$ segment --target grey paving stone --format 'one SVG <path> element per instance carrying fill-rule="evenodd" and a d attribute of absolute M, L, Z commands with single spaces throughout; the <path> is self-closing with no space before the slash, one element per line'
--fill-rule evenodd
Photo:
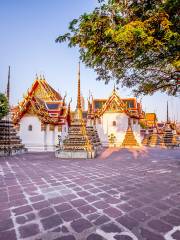
<path fill-rule="evenodd" d="M 43 226 L 45 230 L 58 226 L 62 224 L 62 220 L 58 214 L 55 215 L 51 216 L 50 216 L 41 220 Z"/>
<path fill-rule="evenodd" d="M 26 224 L 28 225 L 23 225 L 19 227 L 19 231 L 21 236 L 21 238 L 31 237 L 38 234 L 39 232 L 39 228 L 38 224 Z"/>
<path fill-rule="evenodd" d="M 84 205 L 78 208 L 78 209 L 81 213 L 85 214 L 89 214 L 93 213 L 97 211 L 93 206 L 89 205 Z"/>
<path fill-rule="evenodd" d="M 103 210 L 103 212 L 109 216 L 113 218 L 116 218 L 121 216 L 122 214 L 123 213 L 119 210 L 113 207 L 110 207 Z"/>
<path fill-rule="evenodd" d="M 153 232 L 143 228 L 141 228 L 140 231 L 143 238 L 147 240 L 165 240 L 164 237 L 157 233 L 158 234 L 153 233 Z"/>
<path fill-rule="evenodd" d="M 71 223 L 72 228 L 78 233 L 80 233 L 89 228 L 93 226 L 92 225 L 88 220 L 81 218 L 77 220 L 76 220 Z"/>
<path fill-rule="evenodd" d="M 6 219 L 0 219 L 0 232 L 3 231 L 13 228 L 14 225 L 12 219 L 10 218 Z"/>
<path fill-rule="evenodd" d="M 53 214 L 54 214 L 54 209 L 52 208 L 43 208 L 45 209 L 41 209 L 38 214 L 39 214 L 40 217 L 43 218 L 47 217 Z"/>
<path fill-rule="evenodd" d="M 111 232 L 115 233 L 119 233 L 122 232 L 121 228 L 120 228 L 114 223 L 108 223 L 103 225 L 102 224 L 101 228 L 104 232 L 109 233 L 113 233 Z"/>
<path fill-rule="evenodd" d="M 166 215 L 166 216 L 161 217 L 161 219 L 170 224 L 174 226 L 180 226 L 180 214 L 179 217 L 174 216 L 170 215 Z"/>
<path fill-rule="evenodd" d="M 28 222 L 34 220 L 36 216 L 35 215 L 34 213 L 29 213 L 29 214 L 17 216 L 16 218 L 16 222 L 19 224 L 23 224 Z"/>
<path fill-rule="evenodd" d="M 53 239 L 55 240 L 76 240 L 74 236 L 72 235 L 66 235 L 68 236 L 64 236 Z"/>
<path fill-rule="evenodd" d="M 74 207 L 78 207 L 88 204 L 86 203 L 88 202 L 83 199 L 74 199 L 76 200 L 72 200 L 71 203 Z"/>
<path fill-rule="evenodd" d="M 100 216 L 93 221 L 93 224 L 97 225 L 101 225 L 105 223 L 110 221 L 110 218 L 106 217 L 108 216 L 102 215 Z"/>
<path fill-rule="evenodd" d="M 172 236 L 175 240 L 179 240 L 180 238 L 180 231 L 176 231 L 176 232 L 172 234 Z"/>
<path fill-rule="evenodd" d="M 62 203 L 62 204 L 55 206 L 56 211 L 58 212 L 62 212 L 72 209 L 71 205 L 67 203 Z"/>
<path fill-rule="evenodd" d="M 171 230 L 172 229 L 171 225 L 168 224 L 161 221 L 161 220 L 156 219 L 154 220 L 150 220 L 152 221 L 148 222 L 148 226 L 152 228 L 154 230 L 158 231 L 160 233 L 165 233 Z"/>
<path fill-rule="evenodd" d="M 81 216 L 81 214 L 77 211 L 74 209 L 71 210 L 60 213 L 62 214 L 60 215 L 64 221 L 69 221 L 67 222 L 80 218 Z"/>
<path fill-rule="evenodd" d="M 33 209 L 30 205 L 27 205 L 23 206 L 16 208 L 11 211 L 13 211 L 15 215 L 19 215 L 32 211 Z"/>
<path fill-rule="evenodd" d="M 114 236 L 114 239 L 117 240 L 132 240 L 134 239 L 129 236 L 125 235 L 118 235 L 118 234 Z"/>
<path fill-rule="evenodd" d="M 131 230 L 132 229 L 138 226 L 139 224 L 137 220 L 136 222 L 136 220 L 132 218 L 127 215 L 125 215 L 121 217 L 116 219 L 116 221 L 126 227 Z"/>
<path fill-rule="evenodd" d="M 105 239 L 101 236 L 95 233 L 91 234 L 88 236 L 86 240 L 103 240 Z"/>
<path fill-rule="evenodd" d="M 6 231 L 0 232 L 0 239 L 3 240 L 17 240 L 17 239 L 16 235 L 15 230 L 10 230 Z"/>
<path fill-rule="evenodd" d="M 46 201 L 43 201 L 35 203 L 32 204 L 33 208 L 37 210 L 41 210 L 40 209 L 48 207 L 50 205 L 48 201 L 44 200 Z"/>
<path fill-rule="evenodd" d="M 101 201 L 94 202 L 92 205 L 99 209 L 104 209 L 110 207 L 110 205 L 105 201 L 101 200 Z"/>

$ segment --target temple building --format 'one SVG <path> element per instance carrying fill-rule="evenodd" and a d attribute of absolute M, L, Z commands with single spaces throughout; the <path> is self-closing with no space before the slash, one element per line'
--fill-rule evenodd
<path fill-rule="evenodd" d="M 65 96 L 64 98 L 48 84 L 44 77 L 39 77 L 37 76 L 31 87 L 23 97 L 22 101 L 17 106 L 12 109 L 13 121 L 14 125 L 15 125 L 19 135 L 28 151 L 54 151 L 60 137 L 62 139 L 66 136 L 68 129 L 68 125 L 70 113 L 70 108 L 67 107 L 65 101 Z"/>
<path fill-rule="evenodd" d="M 111 94 L 108 99 L 95 99 L 89 100 L 88 105 L 87 121 L 89 125 L 95 125 L 99 135 L 102 145 L 107 147 L 109 146 L 122 147 L 129 144 L 129 146 L 141 146 L 140 127 L 140 120 L 144 118 L 144 113 L 142 110 L 141 104 L 138 102 L 136 98 L 121 98 L 117 92 L 114 88 Z M 129 137 L 128 142 L 127 137 Z"/>

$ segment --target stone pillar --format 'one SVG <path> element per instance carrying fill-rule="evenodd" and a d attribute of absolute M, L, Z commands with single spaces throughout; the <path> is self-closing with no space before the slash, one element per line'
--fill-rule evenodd
<path fill-rule="evenodd" d="M 44 151 L 47 151 L 47 126 L 45 124 L 44 135 Z"/>

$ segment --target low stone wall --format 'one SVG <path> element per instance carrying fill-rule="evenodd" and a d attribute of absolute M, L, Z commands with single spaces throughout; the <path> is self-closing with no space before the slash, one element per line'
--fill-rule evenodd
<path fill-rule="evenodd" d="M 91 152 L 83 151 L 70 151 L 56 150 L 55 155 L 57 158 L 66 159 L 92 159 L 96 157 L 96 151 Z"/>
<path fill-rule="evenodd" d="M 0 157 L 11 156 L 22 154 L 27 152 L 27 149 L 23 149 L 25 148 L 21 149 L 12 149 L 9 151 L 6 149 L 0 149 Z"/>

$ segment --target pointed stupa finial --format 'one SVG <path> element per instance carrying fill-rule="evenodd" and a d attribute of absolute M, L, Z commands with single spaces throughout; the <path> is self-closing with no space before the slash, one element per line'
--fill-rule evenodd
<path fill-rule="evenodd" d="M 79 61 L 78 68 L 78 88 L 77 103 L 77 109 L 81 109 L 81 93 L 80 78 L 80 63 Z"/>
<path fill-rule="evenodd" d="M 76 111 L 75 118 L 78 120 L 82 120 L 82 114 L 81 99 L 81 93 L 80 78 L 80 63 L 79 61 L 78 68 L 78 85 L 77 100 L 77 104 L 76 109 L 75 113 Z"/>
<path fill-rule="evenodd" d="M 7 93 L 8 104 L 10 101 L 10 67 L 9 65 L 8 72 L 8 77 L 7 88 L 7 92 L 6 95 Z"/>

